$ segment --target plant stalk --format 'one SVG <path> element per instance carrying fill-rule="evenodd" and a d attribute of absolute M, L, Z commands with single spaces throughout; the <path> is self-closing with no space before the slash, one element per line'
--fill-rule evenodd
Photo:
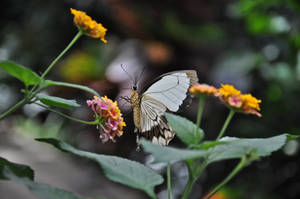
<path fill-rule="evenodd" d="M 200 141 L 199 130 L 201 122 L 203 110 L 205 99 L 207 97 L 203 96 L 200 96 L 199 100 L 198 111 L 197 115 L 196 130 L 195 135 L 196 133 L 195 138 L 196 136 L 196 143 L 194 144 L 199 144 Z"/>
<path fill-rule="evenodd" d="M 27 98 L 23 98 L 23 99 L 13 106 L 11 107 L 6 111 L 0 115 L 0 120 L 4 119 L 5 117 L 15 111 L 19 108 L 21 107 L 28 102 L 28 99 Z"/>
<path fill-rule="evenodd" d="M 71 120 L 77 122 L 89 125 L 98 125 L 99 123 L 100 122 L 96 120 L 94 121 L 86 121 L 75 118 L 60 112 L 56 110 L 51 108 L 39 103 L 34 103 L 44 108 L 57 114 L 61 116 Z"/>
<path fill-rule="evenodd" d="M 0 120 L 1 120 L 10 114 L 30 101 L 37 93 L 43 89 L 45 88 L 40 86 L 42 84 L 45 77 L 53 67 L 58 61 L 73 45 L 83 34 L 84 33 L 80 30 L 75 36 L 65 49 L 55 58 L 41 76 L 42 81 L 39 86 L 40 88 L 34 92 L 37 86 L 36 85 L 32 87 L 32 89 L 28 92 L 26 94 L 25 98 L 24 98 L 16 104 L 0 115 Z M 81 121 L 83 123 L 87 121 Z M 73 118 L 74 121 L 74 119 L 78 120 L 75 118 Z M 78 121 L 80 121 L 79 119 Z"/>
<path fill-rule="evenodd" d="M 240 161 L 238 164 L 227 177 L 212 190 L 206 198 L 205 196 L 205 199 L 209 199 L 218 191 L 234 177 L 247 163 L 247 159 L 245 155 Z"/>
<path fill-rule="evenodd" d="M 168 194 L 168 199 L 172 199 L 172 195 L 171 180 L 171 165 L 172 164 L 168 163 L 167 170 L 167 180 Z"/>
<path fill-rule="evenodd" d="M 217 138 L 215 139 L 218 140 L 222 137 L 226 130 L 232 118 L 235 113 L 235 110 L 231 109 L 230 110 L 230 111 L 222 128 Z"/>
<path fill-rule="evenodd" d="M 194 180 L 190 175 L 187 183 L 183 194 L 182 199 L 188 199 L 189 196 L 193 186 L 195 180 Z"/>
<path fill-rule="evenodd" d="M 55 58 L 44 72 L 41 76 L 42 81 L 45 77 L 53 67 L 64 54 L 70 49 L 73 45 L 83 34 L 84 33 L 80 30 L 75 36 L 65 49 Z"/>
<path fill-rule="evenodd" d="M 204 160 L 199 168 L 193 168 L 191 164 L 193 164 L 195 160 L 194 160 L 190 162 L 187 162 L 188 170 L 189 174 L 189 178 L 183 194 L 182 199 L 188 199 L 189 196 L 191 191 L 194 184 L 198 178 L 202 173 L 206 167 L 207 166 L 207 162 Z"/>

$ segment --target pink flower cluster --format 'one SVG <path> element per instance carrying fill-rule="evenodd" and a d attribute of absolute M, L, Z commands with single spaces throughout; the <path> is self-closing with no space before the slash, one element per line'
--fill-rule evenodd
<path fill-rule="evenodd" d="M 115 142 L 114 137 L 117 135 L 119 138 L 123 133 L 123 127 L 126 126 L 119 108 L 116 101 L 114 102 L 106 97 L 106 96 L 100 98 L 96 96 L 95 95 L 93 100 L 87 100 L 87 103 L 95 114 L 99 122 L 99 124 L 102 128 L 103 130 L 100 134 L 100 139 L 101 139 L 103 143 L 109 140 L 109 139 Z"/>

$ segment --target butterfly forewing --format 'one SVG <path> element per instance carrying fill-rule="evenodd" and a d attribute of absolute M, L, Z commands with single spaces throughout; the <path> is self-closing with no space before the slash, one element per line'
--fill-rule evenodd
<path fill-rule="evenodd" d="M 136 127 L 141 135 L 151 140 L 155 143 L 162 145 L 167 145 L 172 138 L 174 137 L 174 133 L 171 128 L 168 124 L 167 120 L 163 114 L 167 111 L 174 112 L 178 111 L 180 106 L 187 97 L 189 88 L 198 82 L 196 71 L 189 70 L 191 71 L 177 71 L 168 73 L 163 75 L 156 81 L 140 96 L 139 101 L 138 107 L 134 107 L 134 109 L 138 110 L 140 114 L 134 114 L 134 117 L 140 117 L 138 118 L 134 118 L 135 121 L 139 121 L 139 123 L 135 122 Z"/>

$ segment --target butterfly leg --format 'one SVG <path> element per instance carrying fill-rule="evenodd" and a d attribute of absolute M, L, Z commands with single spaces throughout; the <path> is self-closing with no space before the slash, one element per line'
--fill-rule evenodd
<path fill-rule="evenodd" d="M 137 127 L 136 129 L 135 127 L 134 132 L 136 135 L 136 140 L 137 146 L 136 151 L 140 151 L 141 150 L 140 145 L 139 139 L 139 135 L 138 132 L 139 134 Z"/>

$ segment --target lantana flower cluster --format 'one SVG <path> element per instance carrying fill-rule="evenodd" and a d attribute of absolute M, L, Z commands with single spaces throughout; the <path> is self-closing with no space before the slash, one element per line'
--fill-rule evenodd
<path fill-rule="evenodd" d="M 254 114 L 260 117 L 261 117 L 261 114 L 257 111 L 261 111 L 260 106 L 261 100 L 254 97 L 250 94 L 243 94 L 232 85 L 226 84 L 221 84 L 221 88 L 218 89 L 212 86 L 211 86 L 204 84 L 199 84 L 190 88 L 190 93 L 196 96 L 206 95 L 209 96 L 214 96 L 219 97 L 222 102 L 230 108 L 235 110 L 239 112 L 242 112 L 248 114 Z"/>
<path fill-rule="evenodd" d="M 259 103 L 262 101 L 254 97 L 250 94 L 243 94 L 238 90 L 234 88 L 234 86 L 226 84 L 222 84 L 221 86 L 223 86 L 219 89 L 220 97 L 221 101 L 231 107 L 235 108 L 239 111 L 243 112 L 247 114 L 254 114 L 260 117 L 261 117 L 261 114 L 257 111 L 261 111 Z"/>
<path fill-rule="evenodd" d="M 207 95 L 208 96 L 218 96 L 218 89 L 213 86 L 211 86 L 207 84 L 197 84 L 193 86 L 189 89 L 189 91 L 190 93 L 196 96 Z"/>
<path fill-rule="evenodd" d="M 85 13 L 85 12 L 70 8 L 71 12 L 74 16 L 74 22 L 76 26 L 84 32 L 84 33 L 93 38 L 100 38 L 104 43 L 108 42 L 104 39 L 107 29 L 100 23 L 98 23 Z"/>
<path fill-rule="evenodd" d="M 114 102 L 105 96 L 100 98 L 96 96 L 95 95 L 93 100 L 87 100 L 87 103 L 95 114 L 100 126 L 102 127 L 103 131 L 100 132 L 100 139 L 101 139 L 103 143 L 111 139 L 114 143 L 115 141 L 115 136 L 119 136 L 118 137 L 122 136 L 123 132 L 123 127 L 126 126 L 119 108 L 116 101 Z"/>

